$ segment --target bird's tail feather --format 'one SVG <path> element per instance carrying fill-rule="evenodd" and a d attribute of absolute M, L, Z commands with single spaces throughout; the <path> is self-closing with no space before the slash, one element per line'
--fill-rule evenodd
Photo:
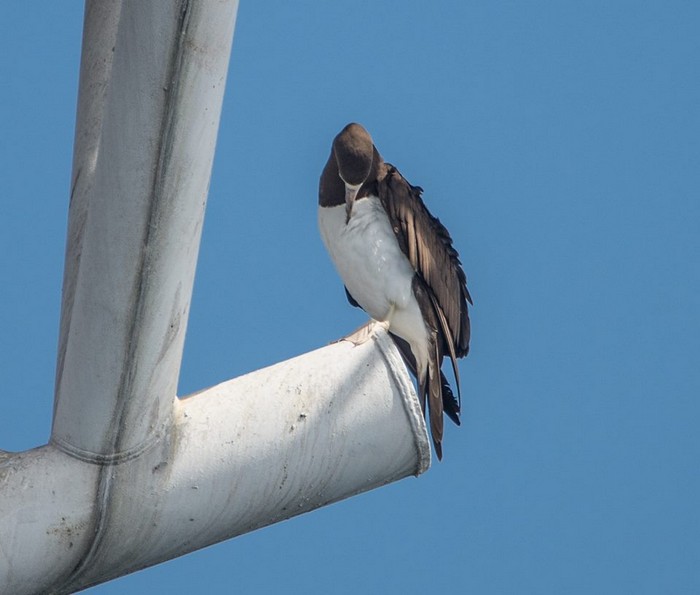
<path fill-rule="evenodd" d="M 460 416 L 460 405 L 458 400 L 454 395 L 449 383 L 444 373 L 440 370 L 440 377 L 442 388 L 442 396 L 443 410 L 456 425 L 461 425 Z M 415 359 L 407 342 L 393 333 L 389 333 L 394 341 L 406 364 L 413 376 L 417 378 L 417 373 Z M 423 412 L 426 413 L 426 401 L 427 387 L 418 386 L 419 398 Z"/>
<path fill-rule="evenodd" d="M 426 380 L 428 391 L 428 404 L 431 432 L 435 450 L 438 460 L 442 460 L 442 448 L 441 444 L 443 435 L 443 404 L 442 381 L 442 374 L 440 370 L 441 357 L 438 349 L 434 349 L 435 357 L 433 361 L 429 361 L 427 369 Z M 434 336 L 433 341 L 437 340 Z"/>
<path fill-rule="evenodd" d="M 458 400 L 454 395 L 452 390 L 443 372 L 441 370 L 442 395 L 443 409 L 444 412 L 457 426 L 461 426 L 460 414 L 461 408 Z"/>

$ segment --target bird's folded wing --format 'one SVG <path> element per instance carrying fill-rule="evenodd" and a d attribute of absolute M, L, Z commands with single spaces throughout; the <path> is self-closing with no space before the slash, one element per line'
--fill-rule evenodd
<path fill-rule="evenodd" d="M 466 277 L 448 231 L 437 218 L 430 214 L 421 197 L 421 188 L 410 185 L 395 167 L 386 163 L 386 169 L 378 184 L 378 192 L 400 245 L 415 270 L 421 277 L 432 294 L 432 300 L 444 331 L 449 355 L 463 358 L 469 351 L 470 325 L 467 302 L 472 303 L 466 284 Z"/>

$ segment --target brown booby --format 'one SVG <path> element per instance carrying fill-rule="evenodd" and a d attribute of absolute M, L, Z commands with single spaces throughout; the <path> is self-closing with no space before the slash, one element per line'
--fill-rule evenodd
<path fill-rule="evenodd" d="M 321 175 L 319 191 L 319 225 L 323 241 L 345 286 L 348 299 L 352 305 L 360 307 L 389 331 L 417 380 L 419 397 L 425 414 L 427 400 L 432 438 L 438 459 L 442 458 L 443 411 L 459 425 L 460 402 L 455 398 L 441 369 L 443 357 L 450 357 L 459 396 L 461 390 L 456 359 L 466 356 L 469 350 L 470 326 L 467 302 L 471 303 L 464 272 L 448 231 L 427 209 L 421 197 L 422 189 L 409 184 L 395 167 L 383 161 L 368 132 L 360 124 L 350 123 L 334 139 L 330 156 Z"/>

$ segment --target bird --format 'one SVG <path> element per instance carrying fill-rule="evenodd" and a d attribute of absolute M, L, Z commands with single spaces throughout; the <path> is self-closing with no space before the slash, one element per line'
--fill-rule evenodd
<path fill-rule="evenodd" d="M 329 157 L 323 169 L 319 184 L 318 224 L 323 242 L 345 287 L 346 295 L 350 304 L 361 308 L 390 334 L 417 382 L 417 390 L 423 413 L 429 417 L 432 440 L 438 460 L 442 460 L 443 412 L 460 426 L 461 392 L 457 360 L 469 353 L 471 332 L 469 306 L 473 304 L 459 256 L 446 227 L 431 214 L 422 199 L 423 188 L 411 185 L 395 167 L 383 160 L 367 130 L 361 124 L 349 123 L 335 136 Z M 449 357 L 457 389 L 456 399 L 441 368 L 444 357 Z M 347 339 L 360 343 L 369 338 L 367 329 L 363 340 L 361 329 Z"/>

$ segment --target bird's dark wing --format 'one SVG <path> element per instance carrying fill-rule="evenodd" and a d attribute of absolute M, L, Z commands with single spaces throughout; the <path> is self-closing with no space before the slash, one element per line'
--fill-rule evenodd
<path fill-rule="evenodd" d="M 472 303 L 466 284 L 466 277 L 448 231 L 437 218 L 431 215 L 421 197 L 422 190 L 409 184 L 395 167 L 388 163 L 378 185 L 378 194 L 387 213 L 402 250 L 407 256 L 412 266 L 428 288 L 442 331 L 444 354 L 449 355 L 456 371 L 455 358 L 463 357 L 469 352 L 470 326 L 467 302 Z"/>

